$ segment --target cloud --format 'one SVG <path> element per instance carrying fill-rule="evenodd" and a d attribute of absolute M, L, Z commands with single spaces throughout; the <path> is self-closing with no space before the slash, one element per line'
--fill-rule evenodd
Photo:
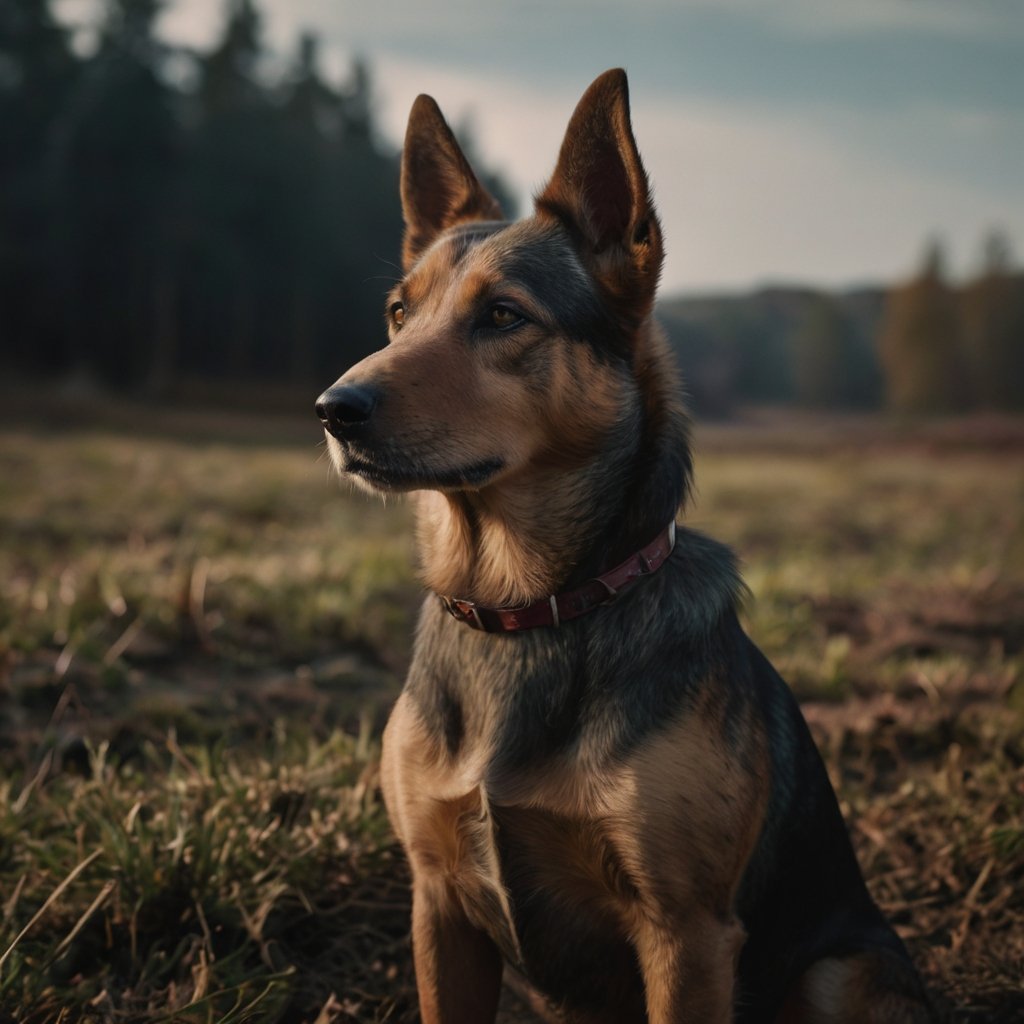
<path fill-rule="evenodd" d="M 637 114 L 636 125 L 645 141 L 648 163 L 655 180 L 670 245 L 665 284 L 675 289 L 749 284 L 784 279 L 838 285 L 903 276 L 915 266 L 926 237 L 937 234 L 953 242 L 960 269 L 987 225 L 1005 220 L 1008 212 L 983 192 L 883 162 L 839 145 L 799 120 L 759 119 L 754 112 L 693 105 L 681 110 L 675 105 Z"/>
<path fill-rule="evenodd" d="M 651 0 L 642 6 L 656 9 L 663 16 L 673 9 L 712 9 L 733 16 L 768 24 L 792 33 L 811 36 L 828 36 L 878 32 L 926 34 L 959 37 L 1005 37 L 1008 33 L 1024 39 L 1024 22 L 1020 19 L 1019 0 L 972 0 L 968 4 L 958 0 L 859 0 L 855 3 L 825 0 L 786 0 L 770 3 L 759 0 Z"/>
<path fill-rule="evenodd" d="M 952 243 L 954 269 L 964 270 L 978 247 L 981 233 L 993 224 L 1008 224 L 1017 251 L 1024 251 L 1024 200 L 1015 190 L 1003 196 L 860 149 L 854 124 L 812 124 L 800 113 L 748 105 L 680 99 L 633 86 L 634 125 L 669 241 L 664 283 L 667 290 L 742 287 L 771 280 L 789 279 L 836 285 L 893 278 L 912 271 L 927 238 L 935 233 Z M 431 92 L 453 122 L 471 113 L 480 147 L 524 195 L 540 188 L 550 174 L 570 112 L 588 82 L 560 90 L 493 74 L 479 76 L 417 60 L 386 58 L 378 61 L 386 130 L 400 139 L 409 105 L 417 92 Z M 985 127 L 969 123 L 971 133 Z"/>
<path fill-rule="evenodd" d="M 1005 36 L 1008 32 L 1019 38 L 1024 37 L 1024 27 L 1019 16 L 1019 9 L 999 0 L 974 0 L 970 4 L 957 0 L 860 0 L 856 3 L 823 3 L 819 0 L 789 0 L 784 4 L 770 5 L 777 23 L 798 32 L 813 34 L 844 34 L 862 32 L 907 32 L 951 36 L 956 38 Z"/>

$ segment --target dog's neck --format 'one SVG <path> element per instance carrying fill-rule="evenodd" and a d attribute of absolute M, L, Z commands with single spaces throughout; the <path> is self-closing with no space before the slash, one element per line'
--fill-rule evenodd
<path fill-rule="evenodd" d="M 570 474 L 542 470 L 531 473 L 529 479 L 504 482 L 474 493 L 444 494 L 429 492 L 423 495 L 419 511 L 419 535 L 424 581 L 438 594 L 462 597 L 490 607 L 518 606 L 559 590 L 568 580 L 597 529 L 597 508 L 572 496 L 581 495 L 586 469 Z"/>
<path fill-rule="evenodd" d="M 647 405 L 628 410 L 607 441 L 592 457 L 572 468 L 539 465 L 476 492 L 421 492 L 418 513 L 418 534 L 423 581 L 433 591 L 495 608 L 522 605 L 579 584 L 615 565 L 646 544 L 672 519 L 689 490 L 691 467 L 687 418 L 675 389 L 675 375 L 663 339 L 652 333 L 635 359 L 635 373 Z"/>

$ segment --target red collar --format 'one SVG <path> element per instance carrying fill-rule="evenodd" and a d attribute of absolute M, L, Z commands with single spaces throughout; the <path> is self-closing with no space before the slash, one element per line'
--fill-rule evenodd
<path fill-rule="evenodd" d="M 491 608 L 478 605 L 473 602 L 439 595 L 442 605 L 457 620 L 475 629 L 490 633 L 518 631 L 543 626 L 557 626 L 566 621 L 576 618 L 612 601 L 639 579 L 654 572 L 662 566 L 674 549 L 676 534 L 674 519 L 653 541 L 618 566 L 572 590 L 542 598 L 525 606 L 510 608 Z"/>

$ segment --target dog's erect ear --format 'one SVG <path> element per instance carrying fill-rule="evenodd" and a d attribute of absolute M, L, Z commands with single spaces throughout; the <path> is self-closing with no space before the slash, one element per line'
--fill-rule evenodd
<path fill-rule="evenodd" d="M 631 319 L 644 317 L 651 307 L 663 256 L 660 228 L 651 200 L 648 181 L 631 128 L 627 79 L 624 70 L 612 69 L 595 80 L 583 96 L 570 120 L 553 177 L 536 201 L 537 214 L 558 219 L 574 235 L 584 257 L 611 300 Z"/>
<path fill-rule="evenodd" d="M 475 220 L 500 220 L 504 217 L 497 202 L 478 181 L 435 101 L 427 95 L 419 95 L 411 110 L 402 154 L 401 175 L 401 197 L 406 228 L 403 243 L 403 266 L 406 272 L 441 231 L 458 223 Z"/>

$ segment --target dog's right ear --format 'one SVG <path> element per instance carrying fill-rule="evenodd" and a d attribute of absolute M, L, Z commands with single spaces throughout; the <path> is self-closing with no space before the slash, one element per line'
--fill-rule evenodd
<path fill-rule="evenodd" d="M 419 95 L 411 110 L 402 154 L 401 175 L 401 195 L 405 225 L 403 245 L 403 269 L 407 272 L 441 231 L 458 223 L 476 220 L 502 220 L 503 215 L 498 203 L 478 181 L 435 101 L 429 95 Z"/>

